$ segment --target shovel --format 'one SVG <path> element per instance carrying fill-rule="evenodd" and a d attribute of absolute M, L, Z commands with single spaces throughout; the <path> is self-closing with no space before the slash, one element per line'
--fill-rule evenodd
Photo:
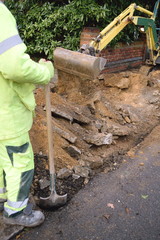
<path fill-rule="evenodd" d="M 52 124 L 51 111 L 50 92 L 50 84 L 48 84 L 45 88 L 46 106 L 47 127 L 48 140 L 49 154 L 49 162 L 50 180 L 50 190 L 51 192 L 49 197 L 45 198 L 40 197 L 39 206 L 46 209 L 48 209 L 57 208 L 63 206 L 67 201 L 67 194 L 63 195 L 58 195 L 56 192 L 56 176 L 54 162 L 53 136 L 52 132 L 53 132 Z"/>

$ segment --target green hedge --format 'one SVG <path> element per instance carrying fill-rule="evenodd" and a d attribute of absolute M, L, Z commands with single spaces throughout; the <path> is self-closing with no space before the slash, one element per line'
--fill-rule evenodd
<path fill-rule="evenodd" d="M 94 27 L 92 26 L 98 27 L 102 29 L 109 23 L 118 15 L 128 6 L 130 5 L 130 1 L 125 1 L 101 0 L 71 0 L 65 1 L 59 0 L 52 2 L 47 1 L 23 0 L 6 0 L 6 4 L 16 18 L 17 19 L 18 27 L 21 36 L 26 44 L 28 48 L 28 52 L 31 56 L 38 57 L 47 57 L 48 59 L 52 59 L 53 48 L 54 49 L 58 46 L 73 50 L 77 50 L 79 47 L 80 38 L 80 34 L 84 26 Z M 125 30 L 120 33 L 112 42 L 111 44 L 116 44 L 117 41 L 124 41 L 129 43 L 134 40 L 137 36 L 137 31 L 133 24 L 132 26 L 127 26 Z M 147 1 L 143 1 L 146 3 L 142 6 L 146 7 Z"/>

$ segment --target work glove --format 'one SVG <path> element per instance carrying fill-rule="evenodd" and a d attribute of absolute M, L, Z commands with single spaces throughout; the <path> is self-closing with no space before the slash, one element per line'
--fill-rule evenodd
<path fill-rule="evenodd" d="M 47 67 L 50 73 L 50 79 L 52 79 L 54 75 L 54 68 L 52 62 L 45 59 L 40 59 L 39 61 L 39 65 L 40 64 Z"/>

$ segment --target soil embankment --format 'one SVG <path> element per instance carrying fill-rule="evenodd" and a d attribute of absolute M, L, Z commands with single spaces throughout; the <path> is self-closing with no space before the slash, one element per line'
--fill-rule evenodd
<path fill-rule="evenodd" d="M 52 107 L 53 126 L 54 148 L 57 176 L 57 188 L 60 193 L 68 192 L 69 198 L 80 189 L 82 185 L 87 184 L 90 178 L 96 173 L 102 171 L 107 172 L 115 169 L 119 166 L 122 156 L 133 147 L 139 143 L 159 122 L 160 116 L 159 107 L 160 109 L 160 70 L 154 71 L 147 75 L 149 67 L 143 65 L 141 68 L 123 72 L 103 75 L 92 81 L 75 78 L 71 78 L 71 76 L 61 73 L 59 79 L 58 85 L 52 89 L 51 97 Z M 36 115 L 33 127 L 30 133 L 32 143 L 35 154 L 36 170 L 34 181 L 31 194 L 35 199 L 44 194 L 48 195 L 49 177 L 49 169 L 47 157 L 48 153 L 47 132 L 45 110 L 44 92 L 42 88 L 37 88 L 35 94 L 37 102 Z"/>

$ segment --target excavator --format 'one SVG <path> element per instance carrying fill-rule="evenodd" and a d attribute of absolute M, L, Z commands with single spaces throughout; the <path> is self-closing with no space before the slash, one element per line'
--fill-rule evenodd
<path fill-rule="evenodd" d="M 140 31 L 146 34 L 147 48 L 148 55 L 146 61 L 147 64 L 154 66 L 160 63 L 160 50 L 158 33 L 157 33 L 159 29 L 157 28 L 155 23 L 158 12 L 158 9 L 160 4 L 160 0 L 157 0 L 155 4 L 153 12 L 146 9 L 133 3 L 128 7 L 107 26 L 99 33 L 97 37 L 91 40 L 89 44 L 83 44 L 77 52 L 58 47 L 54 52 L 54 62 L 55 68 L 59 71 L 61 71 L 78 76 L 82 78 L 93 79 L 97 77 L 105 66 L 106 62 L 105 58 L 97 57 L 97 54 L 101 52 L 128 24 L 133 24 L 139 27 Z M 143 16 L 134 16 L 135 11 L 141 12 Z"/>

